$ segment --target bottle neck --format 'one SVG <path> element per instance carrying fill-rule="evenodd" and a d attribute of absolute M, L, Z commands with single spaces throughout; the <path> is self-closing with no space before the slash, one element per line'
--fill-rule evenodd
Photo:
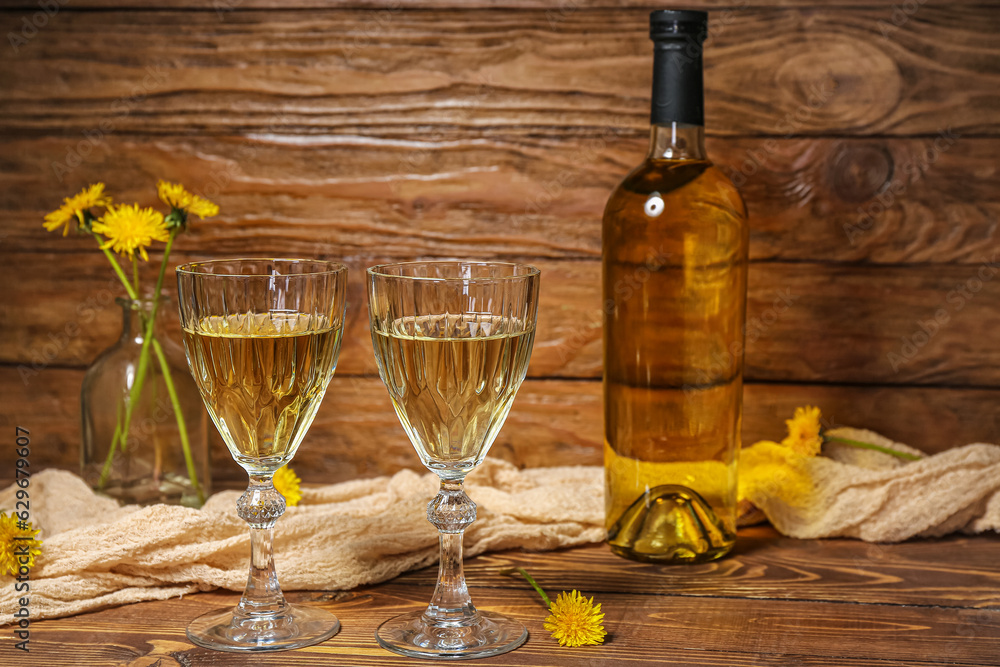
<path fill-rule="evenodd" d="M 700 125 L 692 125 L 675 122 L 652 125 L 649 150 L 647 157 L 651 159 L 690 160 L 706 160 L 706 154 L 704 144 L 704 127 Z"/>
<path fill-rule="evenodd" d="M 145 335 L 145 329 L 153 312 L 153 299 L 144 299 L 134 300 L 123 298 L 116 299 L 123 311 L 123 329 L 121 339 L 122 343 L 129 342 L 142 345 Z M 157 332 L 160 318 L 166 299 L 161 297 L 160 304 L 157 312 L 153 330 L 154 336 Z"/>
<path fill-rule="evenodd" d="M 705 160 L 704 138 L 703 79 L 702 55 L 704 35 L 680 31 L 666 36 L 654 37 L 654 58 L 651 106 L 651 133 L 649 159 L 694 160 Z"/>

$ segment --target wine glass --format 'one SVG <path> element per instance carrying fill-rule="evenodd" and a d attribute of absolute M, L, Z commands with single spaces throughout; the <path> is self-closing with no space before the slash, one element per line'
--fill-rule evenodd
<path fill-rule="evenodd" d="M 251 526 L 251 564 L 247 585 L 237 608 L 212 611 L 192 621 L 186 636 L 197 645 L 224 651 L 268 651 L 308 646 L 329 638 L 339 630 L 339 620 L 326 610 L 286 603 L 279 585 L 272 557 L 273 526 L 285 509 L 285 499 L 272 485 L 273 474 L 292 459 L 313 419 L 336 367 L 343 326 L 346 297 L 347 268 L 341 264 L 322 261 L 287 259 L 234 259 L 185 264 L 177 269 L 180 311 L 186 356 L 202 397 L 231 454 L 249 475 L 249 487 L 236 504 L 239 516 Z"/>
<path fill-rule="evenodd" d="M 435 592 L 428 607 L 387 620 L 375 631 L 379 645 L 391 651 L 413 657 L 457 659 L 491 656 L 510 651 L 525 642 L 528 633 L 522 624 L 499 614 L 480 611 L 472 604 L 463 573 L 462 544 L 464 531 L 476 518 L 476 504 L 463 492 L 464 477 L 483 461 L 503 424 L 528 367 L 534 336 L 540 273 L 535 267 L 510 263 L 442 261 L 381 265 L 368 269 L 370 323 L 377 364 L 397 414 L 422 463 L 441 478 L 440 490 L 428 506 L 427 517 L 440 533 L 440 567 Z"/>

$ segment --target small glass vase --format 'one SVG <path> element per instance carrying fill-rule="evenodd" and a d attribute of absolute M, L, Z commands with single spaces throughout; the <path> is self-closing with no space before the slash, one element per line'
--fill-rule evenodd
<path fill-rule="evenodd" d="M 173 310 L 161 296 L 153 323 L 151 340 L 145 346 L 147 353 L 145 377 L 137 400 L 129 413 L 130 398 L 140 371 L 148 324 L 153 313 L 154 300 L 117 299 L 123 310 L 123 331 L 119 341 L 100 355 L 86 371 L 81 392 L 82 435 L 81 475 L 95 490 L 129 504 L 164 503 L 200 507 L 210 493 L 209 457 L 207 439 L 207 416 L 196 385 L 189 372 L 182 348 L 163 333 L 165 319 Z M 121 436 L 127 422 L 127 437 Z"/>

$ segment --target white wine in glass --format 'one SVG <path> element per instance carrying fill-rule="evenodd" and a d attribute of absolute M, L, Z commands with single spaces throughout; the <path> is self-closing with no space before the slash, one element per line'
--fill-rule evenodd
<path fill-rule="evenodd" d="M 191 622 L 186 633 L 193 643 L 209 648 L 228 651 L 268 651 L 301 647 L 321 642 L 339 631 L 339 620 L 324 609 L 287 604 L 280 589 L 272 557 L 272 528 L 285 509 L 285 500 L 272 484 L 273 474 L 292 459 L 311 424 L 335 369 L 340 345 L 346 299 L 346 267 L 340 264 L 308 260 L 251 259 L 210 261 L 181 266 L 177 270 L 181 319 L 188 362 L 207 408 L 235 460 L 247 471 L 251 483 L 237 504 L 238 513 L 251 527 L 251 567 L 247 585 L 238 607 L 208 613 Z"/>
<path fill-rule="evenodd" d="M 445 471 L 478 465 L 505 420 L 530 359 L 534 329 L 516 320 L 504 321 L 500 316 L 446 315 L 400 317 L 389 324 L 386 331 L 373 331 L 375 353 L 385 374 L 391 397 L 404 427 L 424 465 L 433 470 Z"/>
<path fill-rule="evenodd" d="M 293 457 L 321 402 L 334 370 L 341 337 L 342 327 L 321 317 L 309 318 L 299 313 L 277 312 L 247 316 L 211 316 L 204 318 L 195 326 L 184 329 L 185 348 L 191 359 L 190 365 L 213 418 L 235 460 L 259 466 L 271 460 L 286 461 Z"/>
<path fill-rule="evenodd" d="M 463 490 L 464 477 L 482 462 L 503 425 L 527 369 L 534 337 L 539 279 L 539 270 L 529 266 L 496 262 L 413 262 L 369 268 L 369 303 L 373 343 L 379 371 L 401 423 L 423 464 L 441 478 L 440 492 L 428 505 L 428 520 L 439 529 L 441 553 L 438 582 L 429 607 L 388 620 L 379 627 L 376 636 L 381 646 L 407 656 L 449 659 L 483 657 L 511 651 L 527 639 L 525 626 L 500 614 L 478 611 L 470 599 L 462 569 L 462 538 L 465 530 L 476 518 L 476 506 Z"/>

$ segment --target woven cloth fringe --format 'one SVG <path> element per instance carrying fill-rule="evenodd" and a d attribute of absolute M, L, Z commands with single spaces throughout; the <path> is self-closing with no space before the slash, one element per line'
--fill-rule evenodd
<path fill-rule="evenodd" d="M 249 566 L 249 537 L 246 524 L 235 514 L 239 491 L 216 492 L 201 509 L 164 505 L 120 507 L 115 501 L 95 494 L 77 475 L 51 468 L 30 478 L 32 524 L 42 530 L 43 551 L 29 577 L 32 619 L 60 617 L 139 601 L 163 599 L 216 588 L 243 591 Z M 347 482 L 319 488 L 304 488 L 299 506 L 288 508 L 274 530 L 275 562 L 284 590 L 338 590 L 385 581 L 406 571 L 437 562 L 438 534 L 426 519 L 426 504 L 436 493 L 440 482 L 435 475 L 402 471 L 392 476 Z M 465 535 L 465 552 L 470 556 L 487 551 L 519 548 L 545 550 L 602 541 L 605 537 L 601 469 L 597 467 L 568 467 L 520 470 L 505 462 L 488 460 L 467 478 L 466 492 L 478 505 L 478 518 Z M 11 584 L 0 587 L 0 623 L 10 623 L 19 595 Z M 13 508 L 15 486 L 0 492 L 0 507 Z"/>

